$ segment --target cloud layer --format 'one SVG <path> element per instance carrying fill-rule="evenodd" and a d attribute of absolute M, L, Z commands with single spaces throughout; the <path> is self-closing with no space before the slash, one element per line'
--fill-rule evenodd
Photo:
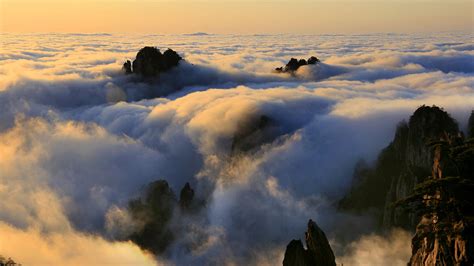
<path fill-rule="evenodd" d="M 273 35 L 251 36 L 217 35 L 148 35 L 144 36 L 51 34 L 25 35 L 2 34 L 0 60 L 0 190 L 11 195 L 0 202 L 0 231 L 2 235 L 0 254 L 5 254 L 24 264 L 64 262 L 73 265 L 94 259 L 112 263 L 118 259 L 129 264 L 201 264 L 205 263 L 271 265 L 281 263 L 286 244 L 293 238 L 302 238 L 307 220 L 313 217 L 332 240 L 338 260 L 357 265 L 368 259 L 365 247 L 367 243 L 380 242 L 378 254 L 402 265 L 408 260 L 409 235 L 404 232 L 393 233 L 389 244 L 371 233 L 370 219 L 337 212 L 332 205 L 344 195 L 350 183 L 354 164 L 362 158 L 370 162 L 391 139 L 397 122 L 408 117 L 417 106 L 435 104 L 443 107 L 455 117 L 463 129 L 474 103 L 474 46 L 471 35 L 445 34 L 434 37 L 419 35 L 327 35 L 309 36 Z M 188 181 L 208 203 L 202 212 L 182 222 L 187 230 L 162 256 L 153 259 L 132 243 L 116 241 L 131 225 L 124 208 L 128 200 L 137 196 L 145 184 L 158 179 L 166 179 L 176 193 Z M 186 62 L 154 84 L 139 82 L 133 77 L 120 75 L 121 63 L 134 55 L 143 45 L 155 45 L 181 52 Z M 241 125 L 261 115 L 270 117 L 280 130 L 277 138 L 253 151 L 236 155 L 231 152 L 233 138 Z M 304 66 L 293 76 L 272 74 L 273 69 L 284 64 L 291 57 L 305 57 L 317 55 L 323 63 L 316 66 Z M 170 92 L 166 97 L 150 99 L 150 91 L 158 88 Z M 51 250 L 29 257 L 27 250 L 44 248 L 51 243 Z M 401 252 L 389 253 L 394 247 Z M 14 248 L 26 242 L 22 249 Z M 122 257 L 110 257 L 119 252 Z"/>

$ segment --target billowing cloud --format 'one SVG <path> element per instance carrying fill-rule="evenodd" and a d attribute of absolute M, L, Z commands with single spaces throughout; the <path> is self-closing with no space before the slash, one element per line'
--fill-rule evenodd
<path fill-rule="evenodd" d="M 406 265 L 407 261 L 411 254 L 411 249 L 410 245 L 411 237 L 411 233 L 398 229 L 390 232 L 385 236 L 373 234 L 366 235 L 351 243 L 347 247 L 346 254 L 338 259 L 338 263 L 360 266 L 365 265 Z"/>
<path fill-rule="evenodd" d="M 398 231 L 389 236 L 389 242 L 372 233 L 371 219 L 338 212 L 333 206 L 346 192 L 350 184 L 354 165 L 360 158 L 372 162 L 378 153 L 393 137 L 395 126 L 422 104 L 442 106 L 458 120 L 463 128 L 474 103 L 473 50 L 469 36 L 448 34 L 435 37 L 394 35 L 335 36 L 329 35 L 307 36 L 161 35 L 134 36 L 116 35 L 4 35 L 0 62 L 0 192 L 10 195 L 0 202 L 0 254 L 9 256 L 24 264 L 64 262 L 71 265 L 90 262 L 94 258 L 111 264 L 119 260 L 127 264 L 202 264 L 208 262 L 231 264 L 280 264 L 286 244 L 293 238 L 303 238 L 307 219 L 314 218 L 331 239 L 339 262 L 360 265 L 365 261 L 382 265 L 384 257 L 402 263 L 408 259 L 409 234 Z M 137 226 L 126 211 L 127 201 L 139 195 L 146 183 L 165 178 L 176 193 L 189 181 L 198 196 L 209 200 L 203 210 L 191 217 L 174 217 L 180 228 L 176 241 L 158 258 L 152 258 L 132 243 L 119 241 Z M 144 44 L 177 50 L 187 62 L 161 77 L 159 83 L 148 83 L 120 73 L 121 62 L 131 58 Z M 250 152 L 236 153 L 231 151 L 234 138 L 242 126 L 262 116 L 270 118 L 277 132 L 274 138 Z M 273 69 L 286 63 L 290 57 L 305 57 L 316 55 L 324 62 L 319 65 L 301 67 L 294 76 L 272 73 Z M 374 241 L 378 243 L 376 253 L 368 253 L 367 245 Z M 152 98 L 154 89 L 167 92 L 166 97 Z M 27 250 L 39 249 L 33 258 Z"/>
<path fill-rule="evenodd" d="M 150 254 L 146 254 L 137 246 L 130 242 L 110 242 L 98 236 L 87 235 L 77 232 L 66 231 L 66 232 L 44 234 L 40 230 L 32 228 L 26 230 L 22 230 L 7 224 L 1 223 L 0 228 L 2 235 L 0 242 L 0 253 L 5 254 L 24 265 L 72 265 L 90 264 L 103 265 L 107 264 L 120 265 L 166 265 L 166 262 L 159 262 Z"/>

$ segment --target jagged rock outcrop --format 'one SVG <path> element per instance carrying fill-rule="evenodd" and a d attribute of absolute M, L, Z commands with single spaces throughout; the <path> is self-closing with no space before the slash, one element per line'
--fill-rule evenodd
<path fill-rule="evenodd" d="M 146 78 L 157 77 L 160 73 L 165 72 L 177 66 L 182 59 L 176 52 L 170 49 L 166 50 L 163 54 L 155 47 L 150 47 L 148 46 L 143 48 L 137 53 L 136 58 L 132 64 L 128 59 L 123 65 L 123 69 L 126 74 L 134 73 Z"/>
<path fill-rule="evenodd" d="M 305 234 L 305 238 L 307 249 L 304 248 L 301 240 L 292 240 L 288 245 L 286 249 L 283 262 L 283 266 L 311 266 L 315 265 L 322 266 L 336 266 L 335 257 L 324 232 L 317 225 L 311 218 L 308 223 L 308 228 Z"/>
<path fill-rule="evenodd" d="M 317 58 L 313 56 L 311 56 L 308 60 L 302 59 L 291 58 L 289 62 L 284 66 L 286 67 L 279 67 L 275 69 L 276 72 L 283 73 L 293 73 L 300 67 L 306 65 L 312 65 L 316 64 L 321 61 Z"/>
<path fill-rule="evenodd" d="M 133 73 L 132 68 L 132 64 L 130 60 L 127 60 L 123 65 L 122 70 L 126 73 L 124 74 L 129 74 Z"/>
<path fill-rule="evenodd" d="M 134 232 L 130 237 L 131 240 L 141 247 L 156 254 L 163 252 L 168 245 L 173 241 L 173 234 L 167 227 L 168 222 L 171 220 L 174 209 L 176 205 L 176 197 L 166 181 L 164 180 L 159 180 L 148 185 L 144 198 L 133 200 L 129 202 L 129 210 L 134 220 L 143 224 L 141 228 L 138 232 Z"/>
<path fill-rule="evenodd" d="M 354 180 L 356 180 L 350 191 L 340 203 L 342 209 L 360 212 L 372 212 L 383 227 L 399 226 L 409 229 L 415 227 L 419 217 L 405 210 L 393 209 L 393 203 L 412 194 L 415 186 L 431 174 L 433 151 L 425 145 L 428 140 L 439 139 L 445 135 L 458 135 L 459 131 L 456 121 L 445 111 L 435 106 L 421 106 L 412 115 L 408 123 L 403 122 L 398 126 L 393 140 L 379 155 L 374 168 L 367 167 L 356 169 Z"/>
<path fill-rule="evenodd" d="M 179 204 L 182 210 L 190 210 L 192 207 L 194 196 L 194 191 L 191 187 L 189 183 L 187 182 L 180 192 L 180 197 Z"/>
<path fill-rule="evenodd" d="M 175 237 L 174 233 L 170 229 L 170 223 L 173 217 L 174 213 L 178 206 L 183 210 L 189 210 L 190 206 L 195 206 L 194 199 L 194 191 L 187 182 L 181 191 L 179 202 L 174 193 L 165 180 L 159 180 L 149 184 L 146 189 L 144 196 L 138 199 L 130 200 L 128 209 L 132 218 L 136 223 L 141 225 L 138 230 L 132 233 L 128 238 L 139 246 L 155 254 L 161 254 L 171 243 Z"/>

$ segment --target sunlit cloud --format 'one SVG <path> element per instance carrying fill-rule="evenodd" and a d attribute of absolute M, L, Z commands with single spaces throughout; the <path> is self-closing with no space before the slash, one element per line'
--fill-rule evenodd
<path fill-rule="evenodd" d="M 372 229 L 369 219 L 339 212 L 331 204 L 343 196 L 350 185 L 354 165 L 361 158 L 371 163 L 392 138 L 396 124 L 410 115 L 417 106 L 434 104 L 444 107 L 464 128 L 474 103 L 473 52 L 472 35 L 445 33 L 436 36 L 383 34 L 361 35 L 307 35 L 303 36 L 275 35 L 193 35 L 47 34 L 22 35 L 2 34 L 2 51 L 0 57 L 0 192 L 10 195 L 0 202 L 0 254 L 10 256 L 24 265 L 42 263 L 71 265 L 94 262 L 148 265 L 161 264 L 202 264 L 207 262 L 260 265 L 281 263 L 285 246 L 291 239 L 302 238 L 307 218 L 316 219 L 332 241 L 339 262 L 357 265 L 366 259 L 376 264 L 386 264 L 384 258 L 404 265 L 409 257 L 409 234 L 400 230 L 388 236 L 388 241 L 379 235 L 362 235 Z M 158 179 L 165 179 L 177 194 L 187 181 L 210 201 L 195 218 L 181 222 L 190 230 L 158 257 L 153 257 L 132 243 L 120 240 L 137 226 L 127 212 L 127 202 L 138 195 L 143 186 Z M 137 50 L 145 45 L 157 45 L 160 49 L 173 48 L 187 60 L 171 72 L 161 76 L 158 83 L 141 82 L 119 71 L 123 62 L 134 57 Z M 261 116 L 271 118 L 279 134 L 250 152 L 232 155 L 232 141 L 242 125 Z M 273 73 L 274 68 L 285 64 L 291 57 L 306 58 L 313 54 L 323 60 L 320 65 L 302 67 L 292 76 Z M 348 234 L 353 242 L 347 246 L 338 243 L 336 232 Z M 168 94 L 161 98 L 151 98 L 147 92 L 158 88 L 166 90 Z M 367 250 L 367 243 L 378 243 L 376 250 Z"/>

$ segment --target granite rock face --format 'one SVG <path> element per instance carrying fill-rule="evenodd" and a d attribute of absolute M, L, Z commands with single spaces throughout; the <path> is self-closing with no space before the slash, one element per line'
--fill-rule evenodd
<path fill-rule="evenodd" d="M 283 264 L 285 266 L 308 266 L 312 265 L 331 266 L 336 266 L 335 257 L 324 232 L 319 227 L 311 218 L 308 223 L 308 228 L 305 234 L 305 238 L 307 249 L 304 248 L 301 240 L 292 240 L 288 245 L 286 249 Z"/>
<path fill-rule="evenodd" d="M 421 265 L 425 266 L 438 265 L 473 265 L 474 261 L 474 254 L 472 225 L 467 226 L 465 221 L 459 221 L 455 223 L 450 223 L 441 230 L 437 229 L 432 220 L 424 217 L 417 226 L 415 235 L 412 240 L 412 255 L 408 264 L 411 266 L 417 266 Z"/>
<path fill-rule="evenodd" d="M 431 176 L 417 186 L 413 194 L 398 203 L 400 205 L 420 214 L 421 218 L 416 228 L 416 232 L 412 240 L 412 256 L 408 265 L 474 265 L 474 213 L 472 192 L 474 188 L 474 173 L 472 169 L 474 158 L 474 143 L 472 139 L 465 140 L 463 136 L 446 135 L 443 139 L 431 143 L 434 152 L 432 172 Z"/>

